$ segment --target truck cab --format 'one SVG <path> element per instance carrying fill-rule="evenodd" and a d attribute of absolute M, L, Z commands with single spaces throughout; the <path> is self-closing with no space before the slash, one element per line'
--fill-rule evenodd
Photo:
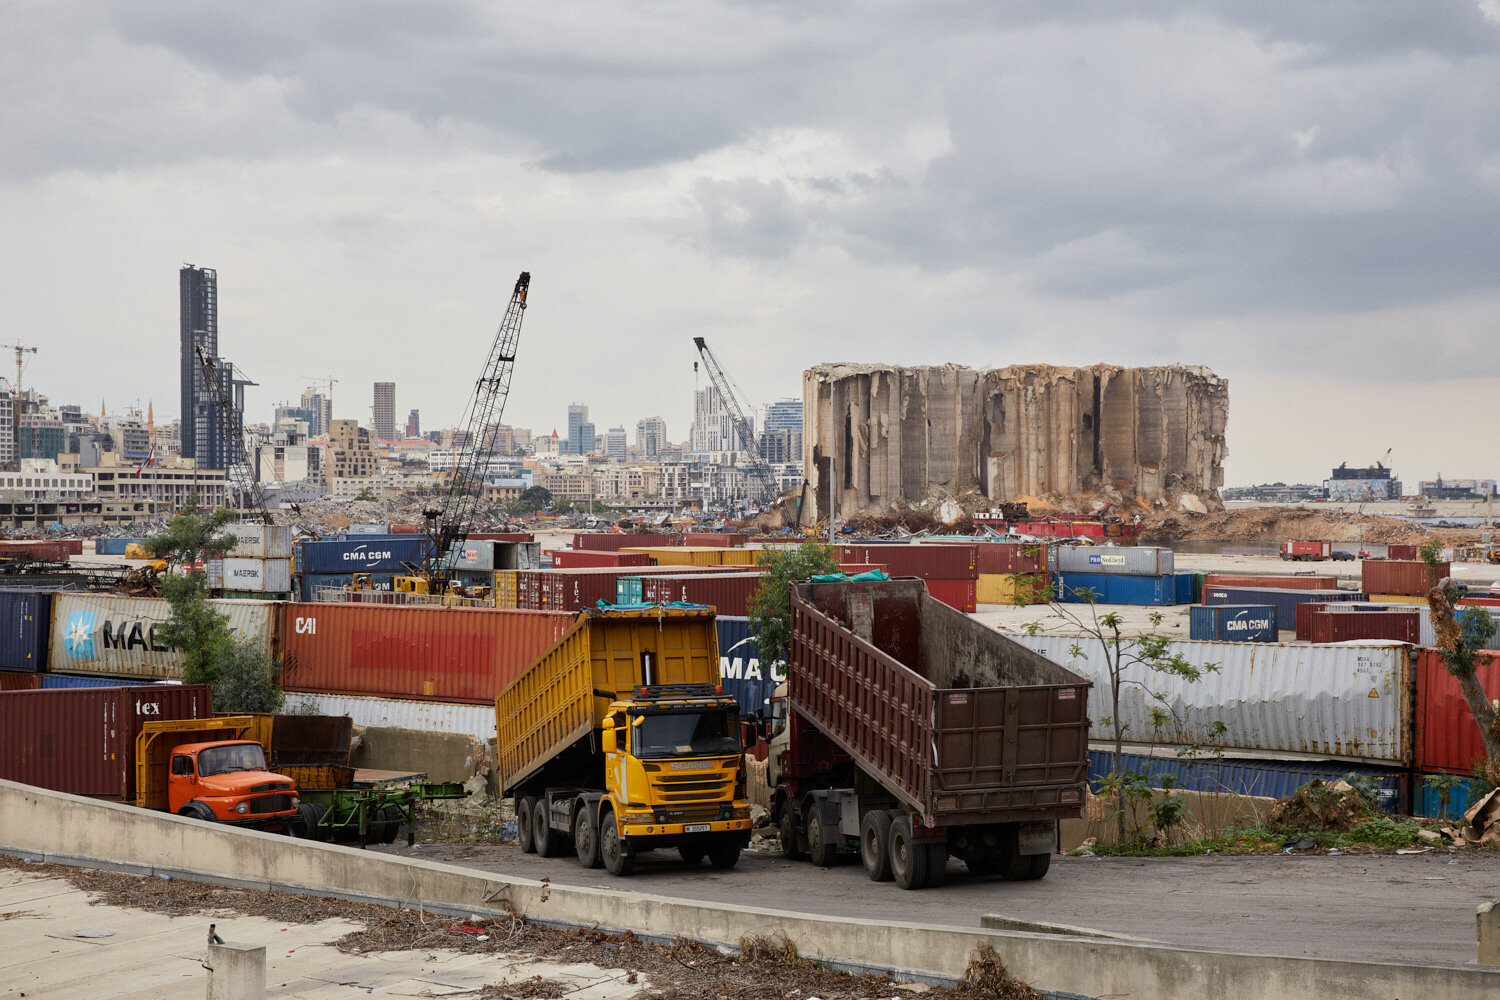
<path fill-rule="evenodd" d="M 293 830 L 297 824 L 299 800 L 295 782 L 287 776 L 268 771 L 262 744 L 247 740 L 180 744 L 171 750 L 168 774 L 168 809 L 177 814 L 249 828 Z"/>

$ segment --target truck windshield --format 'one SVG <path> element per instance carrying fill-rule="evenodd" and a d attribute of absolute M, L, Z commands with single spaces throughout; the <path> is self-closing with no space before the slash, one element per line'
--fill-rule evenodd
<path fill-rule="evenodd" d="M 634 754 L 639 758 L 649 758 L 736 753 L 742 749 L 731 728 L 730 714 L 721 709 L 707 712 L 675 712 L 643 715 L 641 724 L 633 727 Z"/>
<path fill-rule="evenodd" d="M 200 777 L 236 771 L 255 770 L 264 770 L 266 766 L 262 747 L 257 744 L 241 744 L 205 749 L 198 756 Z"/>

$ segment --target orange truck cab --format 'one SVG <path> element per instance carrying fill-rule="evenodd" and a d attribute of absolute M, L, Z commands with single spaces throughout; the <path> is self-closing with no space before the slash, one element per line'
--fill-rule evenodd
<path fill-rule="evenodd" d="M 294 781 L 286 776 L 267 770 L 263 746 L 247 739 L 183 744 L 173 747 L 170 756 L 168 779 L 168 807 L 173 813 L 255 829 L 280 829 L 290 833 L 297 833 L 299 799 Z"/>

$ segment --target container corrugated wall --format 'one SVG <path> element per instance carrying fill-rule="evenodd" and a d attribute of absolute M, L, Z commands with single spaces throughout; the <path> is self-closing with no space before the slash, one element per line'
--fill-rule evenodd
<path fill-rule="evenodd" d="M 423 535 L 375 536 L 371 535 L 345 540 L 308 540 L 296 544 L 296 571 L 301 573 L 404 572 L 402 562 L 417 562 L 423 557 L 429 540 Z"/>
<path fill-rule="evenodd" d="M 696 574 L 649 576 L 642 577 L 642 602 L 657 603 L 682 602 L 712 606 L 718 614 L 739 617 L 747 616 L 750 597 L 760 588 L 762 575 L 757 573 L 733 573 L 729 574 Z"/>
<path fill-rule="evenodd" d="M 1422 771 L 1471 774 L 1475 762 L 1485 756 L 1481 734 L 1464 699 L 1457 680 L 1445 667 L 1440 653 L 1433 649 L 1423 649 L 1419 655 L 1417 688 L 1419 740 L 1417 765 Z M 1500 697 L 1500 654 L 1482 653 L 1476 656 L 1476 675 L 1488 697 Z"/>
<path fill-rule="evenodd" d="M 1461 820 L 1468 808 L 1485 793 L 1473 777 L 1463 777 L 1446 790 L 1446 798 L 1442 787 L 1449 784 L 1446 780 L 1438 783 L 1429 782 L 1426 775 L 1418 775 L 1414 797 L 1415 801 L 1410 813 L 1415 816 L 1439 819 Z"/>
<path fill-rule="evenodd" d="M 1409 687 L 1411 669 L 1405 644 L 1320 645 L 1190 642 L 1171 642 L 1168 651 L 1201 668 L 1214 662 L 1219 668 L 1192 682 L 1136 666 L 1126 671 L 1166 699 L 1161 705 L 1136 683 L 1122 686 L 1120 716 L 1133 740 L 1152 740 L 1152 709 L 1167 709 L 1172 719 L 1155 742 L 1172 745 L 1219 743 L 1227 748 L 1316 755 L 1326 757 L 1406 765 L 1414 759 Z M 1100 704 L 1108 703 L 1109 676 L 1098 639 L 1014 634 L 1010 637 L 1096 682 Z M 1095 722 L 1090 739 L 1113 739 L 1112 729 Z M 1221 721 L 1228 730 L 1221 736 L 1214 732 L 1214 724 Z M 1076 659 L 1070 651 L 1077 644 L 1084 654 Z"/>
<path fill-rule="evenodd" d="M 1070 573 L 1093 573 L 1144 576 L 1164 576 L 1174 573 L 1174 554 L 1170 548 L 1143 546 L 1114 547 L 1107 546 L 1058 545 L 1052 547 L 1049 558 L 1052 570 Z"/>
<path fill-rule="evenodd" d="M 315 714 L 350 717 L 355 725 L 364 726 L 401 728 L 425 731 L 462 733 L 473 736 L 484 743 L 495 738 L 495 717 L 493 705 L 486 706 L 446 702 L 388 699 L 374 697 L 308 693 L 299 693 L 289 697 L 289 705 L 298 709 L 307 708 Z"/>
<path fill-rule="evenodd" d="M 1206 574 L 1203 583 L 1203 587 L 1293 589 L 1300 590 L 1337 590 L 1339 580 L 1334 576 L 1251 575 L 1243 574 Z"/>
<path fill-rule="evenodd" d="M 1321 607 L 1311 616 L 1309 624 L 1309 640 L 1315 643 L 1332 643 L 1359 640 L 1384 640 L 1405 642 L 1415 644 L 1420 641 L 1420 615 L 1414 610 L 1379 611 L 1355 609 L 1344 609 L 1344 605 L 1330 604 Z"/>
<path fill-rule="evenodd" d="M 1201 641 L 1277 642 L 1278 637 L 1278 624 L 1275 606 L 1221 606 L 1194 606 L 1189 609 L 1190 639 Z"/>
<path fill-rule="evenodd" d="M 1061 603 L 1087 603 L 1087 595 L 1092 594 L 1095 603 L 1149 606 L 1169 606 L 1177 604 L 1176 577 L 1144 576 L 1130 576 L 1110 574 L 1078 573 L 1059 573 L 1055 574 L 1056 599 Z"/>
<path fill-rule="evenodd" d="M 1277 606 L 1278 626 L 1286 631 L 1295 628 L 1297 620 L 1297 605 L 1307 603 L 1351 601 L 1365 602 L 1366 594 L 1343 591 L 1312 591 L 1284 590 L 1269 588 L 1239 588 L 1205 587 L 1203 594 L 1203 604 L 1208 605 L 1235 604 L 1239 605 L 1266 604 Z"/>
<path fill-rule="evenodd" d="M 930 595 L 943 603 L 962 612 L 971 613 L 977 610 L 977 579 L 929 579 L 925 581 Z"/>
<path fill-rule="evenodd" d="M 289 558 L 293 555 L 291 525 L 269 525 L 253 523 L 240 523 L 226 526 L 224 530 L 235 537 L 235 545 L 226 552 L 226 557 L 267 558 Z"/>
<path fill-rule="evenodd" d="M 678 545 L 678 537 L 671 535 L 627 534 L 601 533 L 597 534 L 579 533 L 573 536 L 572 548 L 579 550 L 602 551 L 617 551 L 622 548 L 633 548 L 671 546 Z"/>
<path fill-rule="evenodd" d="M 40 685 L 40 678 L 47 676 L 33 672 L 0 671 L 0 692 L 9 691 L 36 690 Z"/>
<path fill-rule="evenodd" d="M 496 694 L 572 626 L 575 615 L 509 610 L 347 604 L 286 604 L 282 617 L 282 681 L 286 690 L 479 704 L 492 703 Z"/>
<path fill-rule="evenodd" d="M 628 552 L 573 550 L 552 550 L 550 554 L 553 568 L 580 568 L 650 566 L 650 555 L 644 552 Z"/>
<path fill-rule="evenodd" d="M 1400 769 L 1341 761 L 1225 757 L 1219 760 L 1209 756 L 1191 760 L 1169 755 L 1132 752 L 1128 746 L 1121 759 L 1124 771 L 1146 775 L 1152 787 L 1161 787 L 1162 775 L 1171 775 L 1178 787 L 1193 791 L 1284 798 L 1311 780 L 1338 781 L 1352 771 L 1372 780 L 1377 790 L 1377 806 L 1387 813 L 1406 813 L 1405 774 Z M 1093 790 L 1098 794 L 1103 779 L 1114 772 L 1113 752 L 1108 748 L 1091 748 L 1089 778 Z"/>
<path fill-rule="evenodd" d="M 1424 562 L 1399 560 L 1366 560 L 1361 565 L 1361 586 L 1366 593 L 1373 594 L 1420 596 L 1428 593 L 1435 580 L 1440 580 L 1451 575 L 1451 564 L 1440 562 L 1433 573 Z"/>
<path fill-rule="evenodd" d="M 837 560 L 842 563 L 876 563 L 886 565 L 892 577 L 915 577 L 927 580 L 977 580 L 978 546 L 946 543 L 925 545 L 903 544 L 842 544 L 837 546 Z"/>
<path fill-rule="evenodd" d="M 1043 572 L 996 573 L 980 572 L 976 587 L 976 601 L 981 604 L 1027 605 L 1045 603 L 1051 574 Z"/>
<path fill-rule="evenodd" d="M 170 605 L 164 599 L 58 594 L 53 599 L 47 670 L 61 673 L 92 674 L 145 679 L 181 679 L 183 670 L 183 654 L 159 640 L 154 631 L 171 617 Z M 215 600 L 210 602 L 216 611 L 227 616 L 235 637 L 253 639 L 270 660 L 276 653 L 276 616 L 279 605 L 271 602 L 238 600 Z"/>
<path fill-rule="evenodd" d="M 976 570 L 981 574 L 1049 573 L 1049 543 L 996 542 L 977 540 L 926 539 L 923 544 L 972 544 L 976 546 Z"/>
<path fill-rule="evenodd" d="M 38 672 L 45 668 L 50 626 L 51 594 L 20 591 L 0 591 L 0 670 Z"/>

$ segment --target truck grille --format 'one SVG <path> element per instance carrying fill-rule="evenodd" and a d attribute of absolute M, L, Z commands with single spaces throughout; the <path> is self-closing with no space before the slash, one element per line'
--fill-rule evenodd
<path fill-rule="evenodd" d="M 687 782 L 666 786 L 670 793 L 714 793 L 728 786 L 728 780 L 715 780 L 713 781 L 700 781 L 688 783 Z"/>
<path fill-rule="evenodd" d="M 718 819 L 720 810 L 717 804 L 710 804 L 684 808 L 669 808 L 661 811 L 658 815 L 663 822 L 676 823 L 689 823 L 711 821 Z"/>
<path fill-rule="evenodd" d="M 290 810 L 291 797 L 287 795 L 272 795 L 250 800 L 248 810 L 250 814 L 267 814 Z"/>
<path fill-rule="evenodd" d="M 290 782 L 268 782 L 261 784 L 255 785 L 251 787 L 250 791 L 254 793 L 285 789 L 290 789 L 292 786 Z"/>

